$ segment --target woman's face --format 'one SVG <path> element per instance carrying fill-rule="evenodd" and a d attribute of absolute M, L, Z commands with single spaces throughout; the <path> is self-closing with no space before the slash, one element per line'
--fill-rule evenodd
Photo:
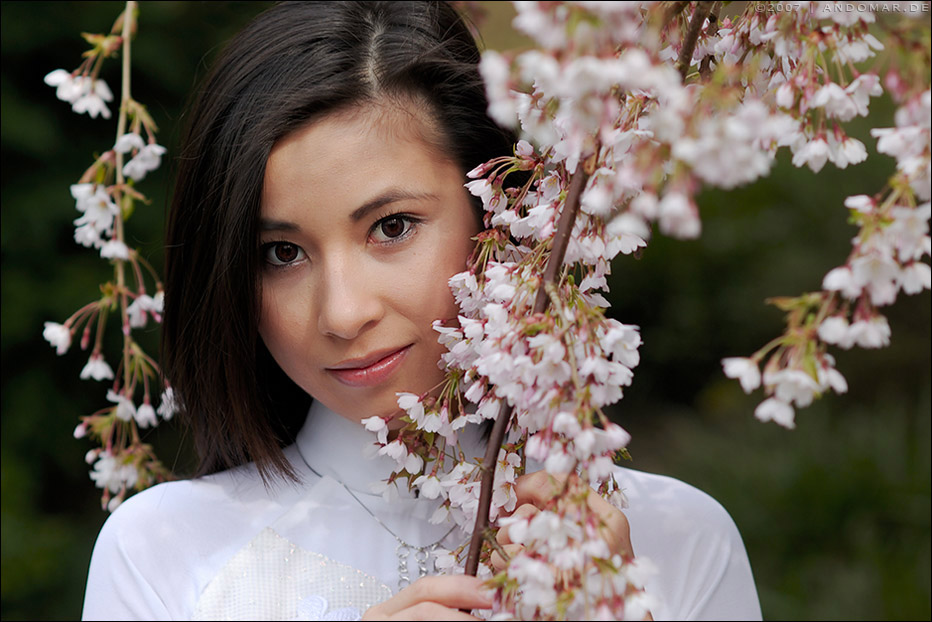
<path fill-rule="evenodd" d="M 421 114 L 380 106 L 331 114 L 285 137 L 274 146 L 266 167 L 260 222 L 262 304 L 259 331 L 268 349 L 289 377 L 317 400 L 353 422 L 375 415 L 386 417 L 400 414 L 396 392 L 426 393 L 444 379 L 437 364 L 443 351 L 431 322 L 456 318 L 457 308 L 446 282 L 452 275 L 463 270 L 479 226 L 458 167 L 425 141 L 423 135 L 430 132 Z"/>

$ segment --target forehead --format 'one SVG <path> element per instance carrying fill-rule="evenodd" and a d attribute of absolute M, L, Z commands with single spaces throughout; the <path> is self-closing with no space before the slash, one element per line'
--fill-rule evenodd
<path fill-rule="evenodd" d="M 279 140 L 272 149 L 266 166 L 261 209 L 263 218 L 290 219 L 307 216 L 307 210 L 331 212 L 335 208 L 352 211 L 384 192 L 402 190 L 417 194 L 438 194 L 462 190 L 463 176 L 453 159 L 438 146 L 436 127 L 432 117 L 423 107 L 391 105 L 376 103 L 334 112 L 308 123 Z"/>
<path fill-rule="evenodd" d="M 314 118 L 277 141 L 272 150 L 273 154 L 280 145 L 294 139 L 303 132 L 314 127 L 340 128 L 340 132 L 351 131 L 366 134 L 369 140 L 386 140 L 405 143 L 420 143 L 424 146 L 435 151 L 435 156 L 453 159 L 453 154 L 446 147 L 446 140 L 436 113 L 432 106 L 424 97 L 401 95 L 366 99 L 347 106 L 341 107 Z"/>

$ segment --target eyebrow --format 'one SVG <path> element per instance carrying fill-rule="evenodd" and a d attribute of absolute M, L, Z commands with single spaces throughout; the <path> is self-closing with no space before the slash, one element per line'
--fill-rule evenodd
<path fill-rule="evenodd" d="M 411 200 L 417 201 L 438 199 L 437 195 L 430 193 L 420 193 L 398 188 L 392 188 L 377 197 L 365 203 L 353 211 L 350 215 L 350 219 L 354 222 L 358 222 L 374 211 L 384 206 L 397 202 Z M 265 231 L 285 231 L 292 232 L 299 231 L 300 227 L 293 222 L 262 218 L 260 222 L 260 230 Z"/>

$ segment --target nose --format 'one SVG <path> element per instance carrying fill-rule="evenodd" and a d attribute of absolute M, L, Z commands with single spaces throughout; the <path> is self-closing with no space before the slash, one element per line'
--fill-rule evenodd
<path fill-rule="evenodd" d="M 323 286 L 318 293 L 320 297 L 318 328 L 321 334 L 347 340 L 352 340 L 369 327 L 377 324 L 384 314 L 384 307 L 380 296 L 379 279 L 373 277 L 370 270 L 349 258 L 343 257 L 330 262 L 323 278 Z"/>

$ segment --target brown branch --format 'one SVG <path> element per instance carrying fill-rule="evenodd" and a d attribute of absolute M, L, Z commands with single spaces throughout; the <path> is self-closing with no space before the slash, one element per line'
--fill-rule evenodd
<path fill-rule="evenodd" d="M 669 6 L 664 19 L 664 23 L 670 23 L 690 4 L 690 0 L 679 0 L 681 1 L 672 2 Z"/>
<path fill-rule="evenodd" d="M 509 407 L 505 413 L 500 412 L 494 423 L 488 442 L 481 469 L 482 473 L 479 504 L 465 569 L 466 574 L 476 576 L 484 537 L 489 524 L 489 516 L 497 458 L 514 410 Z M 581 162 L 580 167 L 573 176 L 564 206 L 556 231 L 551 252 L 533 308 L 533 314 L 541 313 L 546 310 L 549 299 L 547 288 L 555 286 L 561 270 L 566 251 L 579 208 L 581 195 L 589 176 Z"/>
<path fill-rule="evenodd" d="M 718 3 L 709 1 L 698 2 L 694 11 L 688 27 L 686 37 L 681 48 L 677 62 L 677 66 L 684 82 L 691 63 L 692 56 L 697 43 L 699 34 L 706 19 L 711 13 L 713 8 Z"/>
<path fill-rule="evenodd" d="M 699 70 L 699 74 L 702 79 L 706 79 L 712 74 L 711 65 L 712 56 L 708 55 L 703 58 L 700 64 Z"/>
<path fill-rule="evenodd" d="M 714 3 L 708 18 L 710 23 L 709 30 L 711 35 L 717 35 L 719 26 L 719 18 L 723 5 L 723 0 L 718 0 Z"/>
<path fill-rule="evenodd" d="M 719 15 L 723 6 L 722 0 L 714 2 L 713 7 L 708 17 L 709 25 L 707 31 L 708 36 L 714 37 L 718 34 L 719 26 Z M 713 55 L 706 55 L 701 61 L 699 69 L 699 74 L 702 79 L 708 79 L 711 74 L 711 64 L 713 59 Z"/>
<path fill-rule="evenodd" d="M 546 310 L 549 298 L 547 287 L 556 284 L 558 275 L 561 271 L 563 262 L 579 208 L 581 194 L 589 175 L 583 170 L 584 163 L 579 163 L 580 167 L 574 175 L 569 188 L 563 213 L 561 214 L 550 255 L 541 286 L 538 290 L 533 309 L 533 313 L 541 313 Z"/>

